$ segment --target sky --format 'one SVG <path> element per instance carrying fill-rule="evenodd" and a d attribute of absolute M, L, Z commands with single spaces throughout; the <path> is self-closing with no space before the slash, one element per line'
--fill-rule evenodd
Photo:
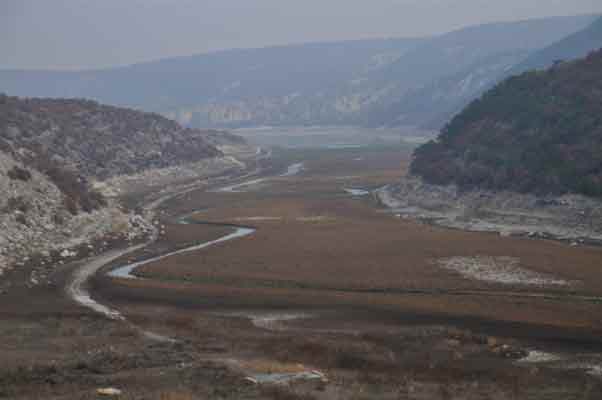
<path fill-rule="evenodd" d="M 383 37 L 412 37 L 438 34 L 466 26 L 497 21 L 508 21 L 551 16 L 602 13 L 602 0 L 302 0 L 0 0 L 0 68 L 81 69 L 122 65 L 174 56 L 195 54 L 230 48 L 260 47 L 283 44 Z"/>

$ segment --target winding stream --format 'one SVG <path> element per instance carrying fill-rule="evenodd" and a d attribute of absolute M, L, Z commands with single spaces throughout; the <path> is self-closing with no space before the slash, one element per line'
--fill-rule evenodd
<path fill-rule="evenodd" d="M 125 317 L 118 311 L 96 301 L 92 297 L 87 286 L 87 281 L 104 266 L 121 257 L 152 244 L 158 237 L 156 230 L 147 242 L 119 250 L 110 251 L 90 260 L 75 271 L 71 280 L 66 287 L 67 294 L 77 303 L 94 311 L 104 315 L 110 319 L 126 321 Z M 110 271 L 108 275 L 113 278 L 134 279 L 141 279 L 134 275 L 135 269 L 143 265 L 175 255 L 200 250 L 214 245 L 250 235 L 255 232 L 254 228 L 224 224 L 223 226 L 235 228 L 234 231 L 220 238 L 167 253 L 159 256 L 129 264 Z M 154 210 L 161 204 L 170 199 L 201 188 L 197 186 L 190 186 L 179 192 L 164 195 L 147 205 L 145 210 L 151 220 L 154 215 Z M 289 166 L 281 176 L 294 176 L 303 170 L 303 163 L 297 163 Z M 160 340 L 173 340 L 151 332 L 142 331 L 144 335 L 150 338 Z M 185 224 L 194 223 L 191 213 L 178 219 L 178 224 Z M 261 178 L 243 182 L 234 186 L 244 186 L 269 178 Z M 227 186 L 217 190 L 231 191 L 232 186 Z"/>
<path fill-rule="evenodd" d="M 145 247 L 154 242 L 157 237 L 156 231 L 148 242 L 120 250 L 115 250 L 101 255 L 91 260 L 75 271 L 73 278 L 67 287 L 67 292 L 74 301 L 111 319 L 123 321 L 138 330 L 144 336 L 152 340 L 172 342 L 176 340 L 137 327 L 132 324 L 118 311 L 93 299 L 86 285 L 87 281 L 104 266 L 122 256 Z M 248 236 L 256 232 L 255 228 L 223 224 L 224 227 L 232 227 L 233 231 L 219 238 L 170 252 L 144 260 L 138 261 L 110 270 L 107 274 L 110 278 L 129 279 L 144 279 L 135 275 L 136 268 L 173 256 L 200 250 L 236 239 Z M 311 315 L 300 313 L 270 313 L 262 314 L 240 314 L 251 320 L 255 327 L 271 330 L 281 329 L 280 323 L 287 321 L 311 317 Z M 325 379 L 319 372 L 309 371 L 303 371 L 298 373 L 256 374 L 250 376 L 259 383 L 279 383 L 297 379 Z M 562 296 L 544 293 L 523 293 L 499 292 L 492 291 L 477 294 L 498 295 L 509 297 L 535 297 L 559 299 L 600 302 L 602 298 L 567 294 Z M 237 188 L 254 184 L 270 178 L 259 178 L 234 185 L 227 186 L 217 190 L 232 192 Z M 164 196 L 147 206 L 146 209 L 150 214 L 160 203 L 184 193 L 180 192 Z M 290 165 L 287 171 L 279 176 L 293 176 L 303 170 L 303 163 Z M 192 219 L 192 214 L 186 214 L 178 219 L 178 224 L 200 223 Z M 350 195 L 366 195 L 362 189 L 345 189 Z M 601 366 L 592 362 L 589 370 L 594 371 L 602 370 Z M 524 362 L 531 362 L 538 359 L 536 354 Z M 457 295 L 474 295 L 475 293 L 463 293 Z M 185 191 L 197 190 L 201 188 L 189 188 Z"/>
<path fill-rule="evenodd" d="M 209 247 L 219 243 L 250 235 L 256 231 L 254 228 L 242 227 L 236 227 L 234 232 L 231 233 L 217 239 L 168 253 L 152 258 L 140 261 L 111 270 L 107 275 L 114 278 L 137 279 L 142 279 L 133 274 L 136 269 L 144 265 L 154 262 L 176 255 L 195 251 Z M 189 219 L 179 220 L 179 224 L 186 224 L 193 223 Z M 232 225 L 223 225 L 227 227 Z"/>
<path fill-rule="evenodd" d="M 120 250 L 110 251 L 91 260 L 76 270 L 66 289 L 71 298 L 78 303 L 111 319 L 125 322 L 150 340 L 173 343 L 178 340 L 153 332 L 145 330 L 131 323 L 118 311 L 93 299 L 87 287 L 87 281 L 104 266 L 122 256 L 145 247 L 153 243 L 158 237 L 156 229 L 149 241 L 144 243 Z M 257 230 L 253 228 L 223 224 L 224 227 L 233 227 L 234 231 L 217 239 L 198 244 L 110 270 L 107 274 L 111 278 L 130 279 L 143 279 L 134 275 L 135 270 L 144 265 L 176 255 L 200 250 L 214 245 L 250 235 Z M 326 380 L 325 376 L 321 372 L 313 370 L 304 370 L 299 372 L 287 373 L 250 373 L 248 379 L 255 383 L 286 383 L 294 380 L 305 379 Z M 271 314 L 263 315 L 247 316 L 256 327 L 267 329 L 275 329 L 278 322 L 307 317 L 303 314 Z M 153 217 L 156 208 L 165 201 L 194 189 L 189 188 L 185 191 L 163 196 L 145 207 L 146 211 Z M 297 163 L 288 167 L 287 171 L 279 176 L 287 177 L 295 175 L 302 171 L 303 163 Z M 260 182 L 268 178 L 260 178 L 238 184 L 225 187 L 219 191 L 233 192 L 235 188 Z M 177 222 L 181 224 L 199 223 L 191 219 L 195 213 L 190 213 L 180 217 Z"/>

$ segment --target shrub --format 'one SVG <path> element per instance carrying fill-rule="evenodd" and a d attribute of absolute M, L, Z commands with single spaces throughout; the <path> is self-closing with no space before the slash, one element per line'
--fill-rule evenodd
<path fill-rule="evenodd" d="M 17 166 L 13 166 L 13 168 L 12 169 L 8 171 L 8 176 L 13 180 L 29 181 L 30 180 L 32 176 L 30 172 L 28 170 L 21 168 Z"/>
<path fill-rule="evenodd" d="M 23 213 L 27 213 L 30 208 L 30 206 L 26 199 L 22 196 L 13 197 L 9 198 L 5 207 L 4 211 L 7 213 L 11 213 L 15 211 L 19 211 Z"/>

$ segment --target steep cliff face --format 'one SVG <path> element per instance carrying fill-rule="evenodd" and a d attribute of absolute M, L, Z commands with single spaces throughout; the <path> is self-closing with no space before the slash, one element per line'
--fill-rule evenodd
<path fill-rule="evenodd" d="M 410 170 L 430 183 L 445 184 L 453 183 L 466 188 L 502 189 L 543 194 L 578 193 L 594 196 L 602 196 L 602 93 L 602 49 L 581 60 L 559 64 L 545 71 L 532 71 L 506 80 L 472 103 L 446 126 L 437 140 L 424 145 L 416 150 Z"/>

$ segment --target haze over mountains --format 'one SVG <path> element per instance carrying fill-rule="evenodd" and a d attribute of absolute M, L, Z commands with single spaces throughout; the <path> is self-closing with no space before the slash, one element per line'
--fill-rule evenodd
<path fill-rule="evenodd" d="M 112 69 L 73 72 L 47 71 L 0 71 L 0 90 L 10 95 L 60 97 L 86 97 L 112 104 L 128 106 L 161 113 L 188 125 L 199 127 L 231 127 L 273 125 L 319 125 L 414 126 L 438 128 L 452 115 L 515 69 L 548 63 L 558 54 L 556 49 L 564 49 L 560 58 L 580 57 L 602 42 L 600 30 L 590 26 L 597 16 L 577 16 L 481 25 L 427 38 L 367 40 L 226 51 L 202 55 L 169 59 Z"/>
<path fill-rule="evenodd" d="M 548 67 L 558 60 L 570 60 L 583 57 L 591 51 L 602 47 L 602 18 L 599 18 L 586 28 L 575 33 L 531 55 L 524 61 L 511 70 L 509 74 L 515 74 L 527 71 L 533 69 L 540 69 Z"/>

